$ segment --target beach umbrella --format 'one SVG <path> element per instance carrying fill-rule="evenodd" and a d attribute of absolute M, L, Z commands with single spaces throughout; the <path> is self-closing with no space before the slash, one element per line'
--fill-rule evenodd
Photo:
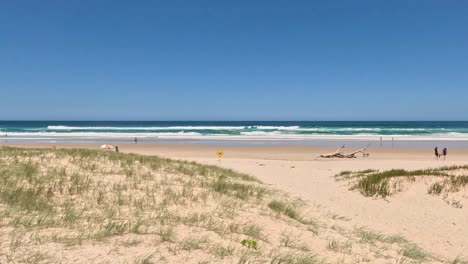
<path fill-rule="evenodd" d="M 100 148 L 103 149 L 110 150 L 111 148 L 115 148 L 113 146 L 108 144 L 103 144 L 105 145 L 101 145 Z"/>

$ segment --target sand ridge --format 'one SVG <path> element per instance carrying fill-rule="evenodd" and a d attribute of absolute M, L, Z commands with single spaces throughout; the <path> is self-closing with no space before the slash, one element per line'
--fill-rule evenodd
<path fill-rule="evenodd" d="M 468 250 L 468 197 L 461 195 L 460 202 L 466 205 L 461 208 L 450 207 L 438 197 L 426 195 L 426 186 L 423 182 L 412 186 L 406 191 L 384 199 L 379 199 L 364 197 L 357 192 L 349 191 L 349 187 L 345 182 L 336 182 L 333 176 L 341 171 L 370 169 L 383 170 L 395 168 L 408 169 L 420 169 L 450 165 L 461 165 L 468 164 L 468 149 L 449 150 L 448 160 L 435 160 L 430 148 L 370 148 L 371 157 L 345 160 L 339 159 L 317 159 L 318 154 L 333 152 L 336 148 L 289 146 L 232 146 L 226 147 L 183 145 L 129 145 L 120 146 L 121 151 L 196 161 L 201 163 L 217 165 L 253 175 L 265 183 L 283 191 L 299 196 L 324 212 L 329 212 L 349 220 L 346 225 L 362 226 L 390 234 L 400 234 L 435 254 L 449 258 L 465 254 Z M 97 148 L 97 145 L 60 145 L 56 147 L 76 147 Z M 50 144 L 19 144 L 20 146 L 39 147 L 50 147 Z M 215 154 L 218 149 L 222 149 L 225 153 L 220 163 Z"/>

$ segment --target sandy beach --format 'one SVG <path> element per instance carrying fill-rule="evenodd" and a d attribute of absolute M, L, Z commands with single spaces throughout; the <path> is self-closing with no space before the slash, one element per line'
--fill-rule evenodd
<path fill-rule="evenodd" d="M 303 199 L 308 203 L 310 212 L 317 215 L 330 215 L 336 218 L 345 219 L 344 224 L 350 227 L 364 227 L 388 234 L 399 234 L 411 240 L 430 252 L 448 258 L 465 255 L 468 250 L 468 196 L 463 191 L 450 198 L 461 204 L 463 208 L 456 208 L 440 197 L 427 194 L 428 183 L 424 180 L 418 180 L 414 183 L 405 185 L 404 190 L 384 199 L 365 197 L 358 192 L 349 190 L 349 185 L 345 182 L 335 180 L 334 175 L 343 171 L 355 171 L 369 169 L 381 170 L 396 169 L 422 169 L 453 165 L 464 165 L 468 163 L 468 149 L 449 150 L 447 160 L 438 160 L 434 157 L 432 148 L 374 148 L 368 149 L 370 156 L 366 158 L 359 157 L 355 159 L 330 159 L 316 158 L 320 154 L 334 152 L 336 148 L 301 146 L 237 146 L 219 147 L 211 146 L 129 144 L 119 146 L 121 152 L 160 156 L 177 159 L 190 160 L 205 164 L 218 165 L 258 177 L 263 183 Z M 98 145 L 86 144 L 56 144 L 56 148 L 82 148 L 97 149 Z M 8 144 L 8 146 L 51 148 L 50 144 L 31 144 Z M 224 150 L 224 156 L 219 160 L 216 154 L 216 150 Z"/>
<path fill-rule="evenodd" d="M 468 264 L 468 73 L 468 1 L 136 1 L 44 1 L 3 1 L 1 5 L 0 84 L 2 99 L 0 106 L 0 263 L 149 264 L 157 263 L 222 264 Z"/>

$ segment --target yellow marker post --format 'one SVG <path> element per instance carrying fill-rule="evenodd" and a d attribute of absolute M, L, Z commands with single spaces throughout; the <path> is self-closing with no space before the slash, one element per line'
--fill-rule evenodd
<path fill-rule="evenodd" d="M 220 164 L 221 160 L 221 159 L 224 154 L 225 153 L 221 150 L 218 150 L 216 154 L 217 154 L 218 157 L 218 161 Z"/>

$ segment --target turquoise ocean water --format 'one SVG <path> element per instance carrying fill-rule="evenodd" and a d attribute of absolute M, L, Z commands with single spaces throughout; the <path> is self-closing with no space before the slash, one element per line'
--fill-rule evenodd
<path fill-rule="evenodd" d="M 385 142 L 426 142 L 443 141 L 468 142 L 468 122 L 455 122 L 427 121 L 421 122 L 337 121 L 330 122 L 320 121 L 0 121 L 0 139 L 16 142 L 93 142 L 98 141 L 131 142 L 135 136 L 142 142 L 225 142 L 237 142 L 237 144 L 255 144 L 264 144 L 268 142 L 284 143 L 289 144 L 296 142 L 303 144 L 326 142 L 371 142 L 380 141 L 381 136 Z"/>

